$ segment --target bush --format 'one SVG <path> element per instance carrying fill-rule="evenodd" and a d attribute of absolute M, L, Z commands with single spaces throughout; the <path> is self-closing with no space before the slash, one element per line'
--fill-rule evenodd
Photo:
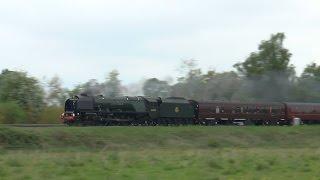
<path fill-rule="evenodd" d="M 47 124 L 56 123 L 60 123 L 60 116 L 63 112 L 63 108 L 62 107 L 54 106 L 49 106 L 44 108 L 40 115 L 40 119 L 36 122 L 39 123 L 49 123 Z"/>
<path fill-rule="evenodd" d="M 4 103 L 0 103 L 0 123 L 5 124 L 21 123 L 26 122 L 26 120 L 27 116 L 25 112 L 17 103 L 13 102 L 2 102 Z"/>

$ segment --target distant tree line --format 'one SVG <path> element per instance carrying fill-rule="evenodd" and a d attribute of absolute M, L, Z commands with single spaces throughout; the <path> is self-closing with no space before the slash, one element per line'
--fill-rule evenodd
<path fill-rule="evenodd" d="M 270 38 L 261 42 L 256 52 L 252 52 L 245 60 L 234 65 L 235 71 L 223 72 L 221 73 L 210 70 L 204 73 L 197 65 L 197 61 L 192 59 L 183 61 L 180 70 L 184 73 L 172 83 L 154 78 L 146 79 L 143 83 L 139 83 L 129 86 L 123 86 L 119 78 L 119 73 L 116 69 L 109 73 L 103 82 L 98 82 L 95 78 L 89 81 L 78 85 L 71 89 L 64 88 L 60 78 L 56 76 L 44 83 L 42 83 L 34 77 L 30 77 L 26 72 L 12 71 L 5 69 L 0 73 L 0 123 L 59 123 L 59 116 L 63 111 L 64 101 L 69 97 L 83 93 L 90 95 L 103 95 L 107 97 L 114 97 L 122 95 L 142 95 L 154 97 L 166 97 L 175 96 L 204 101 L 214 100 L 233 101 L 286 101 L 309 102 L 320 102 L 320 66 L 315 63 L 308 64 L 304 70 L 300 77 L 296 75 L 295 68 L 290 62 L 291 54 L 283 45 L 285 38 L 283 33 L 272 34 Z"/>
<path fill-rule="evenodd" d="M 236 101 L 286 101 L 309 102 L 320 102 L 320 66 L 315 63 L 308 64 L 299 78 L 296 74 L 295 67 L 290 63 L 291 53 L 283 45 L 285 38 L 284 32 L 271 35 L 269 40 L 262 41 L 259 46 L 257 51 L 250 54 L 245 60 L 234 65 L 236 71 L 232 71 L 219 73 L 211 70 L 203 73 L 197 66 L 195 60 L 189 60 L 183 61 L 182 69 L 185 68 L 185 76 L 177 78 L 177 83 L 170 86 L 167 82 L 153 78 L 146 81 L 143 88 L 145 95 L 165 97 L 172 96 L 181 96 L 192 99 L 199 100 L 213 100 Z M 162 87 L 160 91 L 158 87 Z"/>

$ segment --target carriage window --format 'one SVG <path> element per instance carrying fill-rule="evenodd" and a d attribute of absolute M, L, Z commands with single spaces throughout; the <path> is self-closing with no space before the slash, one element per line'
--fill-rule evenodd
<path fill-rule="evenodd" d="M 236 112 L 237 113 L 241 113 L 242 111 L 240 107 L 236 107 L 235 113 Z"/>
<path fill-rule="evenodd" d="M 250 113 L 248 105 L 245 109 L 246 114 L 247 113 Z"/>
<path fill-rule="evenodd" d="M 220 113 L 220 109 L 219 106 L 216 106 L 216 113 Z"/>
<path fill-rule="evenodd" d="M 275 114 L 279 113 L 279 109 L 277 109 L 273 108 L 272 110 L 271 108 L 271 112 L 274 114 Z"/>
<path fill-rule="evenodd" d="M 256 113 L 256 107 L 252 107 L 250 111 L 252 112 L 250 113 Z"/>
<path fill-rule="evenodd" d="M 253 107 L 249 107 L 248 105 L 247 109 L 247 113 L 254 113 L 254 111 Z"/>

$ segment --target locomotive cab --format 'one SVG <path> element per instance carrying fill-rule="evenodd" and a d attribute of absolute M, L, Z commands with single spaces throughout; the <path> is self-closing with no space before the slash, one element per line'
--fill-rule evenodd
<path fill-rule="evenodd" d="M 65 112 L 74 112 L 75 110 L 76 104 L 76 100 L 74 99 L 67 99 L 65 103 Z"/>
<path fill-rule="evenodd" d="M 72 98 L 68 99 L 67 99 L 65 103 L 65 112 L 61 114 L 61 119 L 63 123 L 70 123 L 75 121 L 76 105 L 77 100 Z"/>

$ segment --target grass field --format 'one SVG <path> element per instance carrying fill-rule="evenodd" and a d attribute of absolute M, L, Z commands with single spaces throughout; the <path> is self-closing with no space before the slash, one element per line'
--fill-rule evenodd
<path fill-rule="evenodd" d="M 320 179 L 320 126 L 280 127 L 257 127 L 253 126 L 243 127 L 227 126 L 205 127 L 187 126 L 189 127 L 51 127 L 38 127 L 34 128 L 28 127 L 0 127 L 0 179 L 105 179 Z"/>

